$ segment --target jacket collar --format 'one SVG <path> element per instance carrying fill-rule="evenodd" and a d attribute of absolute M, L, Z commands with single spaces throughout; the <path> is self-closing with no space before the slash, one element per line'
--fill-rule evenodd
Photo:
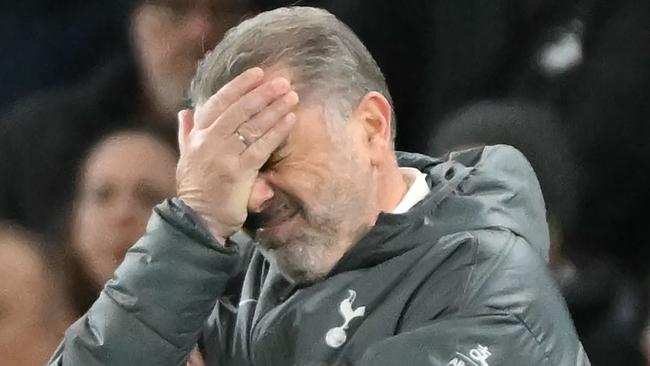
<path fill-rule="evenodd" d="M 416 168 L 426 174 L 431 191 L 426 197 L 407 212 L 400 214 L 381 213 L 373 227 L 339 262 L 330 272 L 330 276 L 346 271 L 373 266 L 409 251 L 421 245 L 434 245 L 442 236 L 458 232 L 490 228 L 505 228 L 522 237 L 536 249 L 542 257 L 548 259 L 548 228 L 546 224 L 544 204 L 538 182 L 532 169 L 521 153 L 508 146 L 476 148 L 452 154 L 442 160 L 419 154 L 396 152 L 399 166 Z"/>
<path fill-rule="evenodd" d="M 426 213 L 438 204 L 432 198 L 437 195 L 432 191 L 436 184 L 428 173 L 437 165 L 444 161 L 415 153 L 396 152 L 399 166 L 416 168 L 427 175 L 427 182 L 432 190 L 426 197 L 408 211 L 402 214 L 380 213 L 375 224 L 367 234 L 347 253 L 343 257 L 330 273 L 330 276 L 350 270 L 373 266 L 406 252 L 422 244 L 420 240 L 414 240 L 413 233 L 430 230 L 424 226 Z"/>

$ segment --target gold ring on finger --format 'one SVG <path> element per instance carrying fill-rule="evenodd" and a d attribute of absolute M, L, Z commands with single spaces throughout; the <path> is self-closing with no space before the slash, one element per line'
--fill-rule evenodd
<path fill-rule="evenodd" d="M 246 147 L 250 146 L 251 142 L 237 130 L 234 132 L 237 137 Z"/>

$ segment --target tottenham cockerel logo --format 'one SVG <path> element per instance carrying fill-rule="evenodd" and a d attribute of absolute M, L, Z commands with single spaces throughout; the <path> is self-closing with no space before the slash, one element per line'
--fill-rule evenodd
<path fill-rule="evenodd" d="M 348 292 L 348 297 L 341 302 L 339 306 L 339 312 L 343 318 L 343 324 L 340 326 L 332 328 L 326 333 L 325 340 L 327 345 L 333 348 L 340 348 L 347 340 L 347 335 L 346 331 L 348 328 L 349 324 L 354 318 L 363 317 L 365 314 L 365 306 L 361 306 L 355 309 L 352 306 L 356 296 L 356 291 L 349 289 Z"/>

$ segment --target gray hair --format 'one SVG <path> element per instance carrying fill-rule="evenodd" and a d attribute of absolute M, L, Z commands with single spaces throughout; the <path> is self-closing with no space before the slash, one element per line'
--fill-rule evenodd
<path fill-rule="evenodd" d="M 330 13 L 321 9 L 306 7 L 286 7 L 262 13 L 245 21 L 228 31 L 221 42 L 201 62 L 191 85 L 189 95 L 193 106 L 201 105 L 213 94 L 232 79 L 247 69 L 257 66 L 264 68 L 278 65 L 287 67 L 292 74 L 294 87 L 299 94 L 302 102 L 317 101 L 324 103 L 323 108 L 328 114 L 329 107 L 335 107 L 340 116 L 346 120 L 368 92 L 375 91 L 385 96 L 392 106 L 392 100 L 383 74 L 369 52 L 352 30 Z M 395 137 L 395 117 L 393 119 L 391 136 Z"/>

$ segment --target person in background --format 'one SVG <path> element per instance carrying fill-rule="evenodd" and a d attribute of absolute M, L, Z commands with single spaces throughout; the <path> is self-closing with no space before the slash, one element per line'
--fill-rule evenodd
<path fill-rule="evenodd" d="M 246 1 L 234 0 L 184 0 L 150 1 L 139 1 L 132 11 L 130 33 L 133 53 L 109 60 L 90 77 L 77 85 L 58 90 L 38 93 L 18 103 L 0 122 L 0 170 L 13 173 L 0 181 L 0 218 L 8 219 L 48 236 L 59 236 L 73 192 L 73 181 L 83 153 L 102 135 L 115 128 L 134 126 L 145 126 L 162 131 L 170 141 L 174 141 L 176 132 L 175 113 L 184 102 L 184 97 L 199 59 L 220 39 L 226 29 L 245 16 L 249 8 Z"/>
<path fill-rule="evenodd" d="M 650 147 L 648 143 L 650 104 L 648 97 L 650 91 L 650 1 L 623 0 L 614 2 L 605 0 L 581 0 L 579 6 L 586 15 L 584 48 L 585 62 L 564 94 L 566 120 L 577 160 L 583 171 L 579 180 L 581 197 L 574 241 L 583 243 L 582 250 L 588 256 L 608 261 L 616 261 L 620 268 L 640 283 L 650 276 L 650 247 L 647 240 L 650 175 Z"/>
<path fill-rule="evenodd" d="M 523 100 L 494 100 L 479 102 L 466 106 L 449 115 L 430 139 L 429 153 L 438 154 L 455 149 L 481 145 L 506 144 L 516 147 L 527 157 L 538 177 L 545 200 L 551 241 L 550 265 L 566 300 L 580 338 L 591 361 L 596 365 L 612 365 L 616 364 L 641 365 L 643 357 L 639 345 L 647 310 L 646 296 L 640 285 L 613 261 L 595 258 L 579 251 L 584 243 L 576 242 L 575 229 L 578 202 L 577 185 L 579 171 L 572 154 L 565 128 L 551 107 Z"/>
<path fill-rule="evenodd" d="M 464 106 L 446 116 L 440 123 L 439 127 L 430 137 L 426 153 L 435 156 L 459 149 L 485 145 L 504 144 L 513 146 L 522 152 L 530 162 L 538 178 L 544 196 L 551 239 L 550 264 L 562 278 L 562 273 L 571 272 L 572 267 L 565 257 L 563 245 L 566 233 L 571 232 L 575 219 L 577 200 L 576 196 L 578 168 L 574 161 L 565 131 L 557 115 L 550 106 L 538 104 L 528 100 L 486 100 Z"/>
<path fill-rule="evenodd" d="M 207 51 L 211 50 L 229 28 L 241 21 L 250 8 L 246 0 L 144 0 L 135 9 L 131 17 L 131 36 L 142 93 L 150 112 L 174 124 L 175 113 L 179 110 L 186 98 L 189 82 L 195 73 L 198 62 Z"/>
<path fill-rule="evenodd" d="M 61 269 L 61 262 L 56 253 L 49 251 L 39 238 L 21 228 L 3 221 L 0 225 L 0 359 L 3 365 L 38 366 L 45 364 L 57 345 L 65 330 L 77 316 L 65 294 L 63 273 Z"/>
<path fill-rule="evenodd" d="M 122 260 L 126 252 L 144 232 L 146 224 L 153 207 L 165 198 L 175 193 L 175 170 L 177 158 L 177 150 L 158 134 L 142 129 L 126 129 L 110 133 L 92 147 L 82 163 L 76 187 L 69 227 L 69 241 L 73 253 L 78 259 L 84 272 L 88 275 L 95 290 L 95 298 L 103 285 L 110 277 Z"/>
<path fill-rule="evenodd" d="M 545 78 L 538 75 L 533 55 L 543 47 L 542 38 L 565 18 L 565 12 L 573 6 L 574 2 L 527 0 L 514 1 L 502 0 L 482 1 L 478 0 L 452 1 L 412 0 L 404 2 L 389 0 L 302 0 L 300 5 L 320 7 L 333 13 L 351 27 L 372 53 L 386 77 L 394 100 L 394 108 L 400 119 L 400 132 L 396 137 L 396 149 L 403 151 L 425 152 L 427 139 L 444 116 L 471 101 L 508 96 L 527 96 L 532 88 L 537 98 L 545 91 Z M 291 6 L 295 0 L 255 0 L 265 10 L 280 6 Z"/>
<path fill-rule="evenodd" d="M 103 285 L 108 281 L 115 270 L 122 261 L 127 250 L 143 235 L 147 221 L 154 206 L 175 192 L 175 172 L 177 157 L 177 151 L 164 137 L 154 131 L 143 129 L 126 129 L 113 132 L 104 137 L 95 144 L 84 159 L 78 178 L 69 229 L 70 259 L 74 260 L 79 271 L 73 274 L 82 277 L 72 279 L 76 307 L 83 313 L 96 298 Z M 198 366 L 203 365 L 202 357 L 198 351 L 194 351 L 188 360 L 188 366 Z M 84 294 L 83 290 L 87 285 L 90 290 Z"/>

